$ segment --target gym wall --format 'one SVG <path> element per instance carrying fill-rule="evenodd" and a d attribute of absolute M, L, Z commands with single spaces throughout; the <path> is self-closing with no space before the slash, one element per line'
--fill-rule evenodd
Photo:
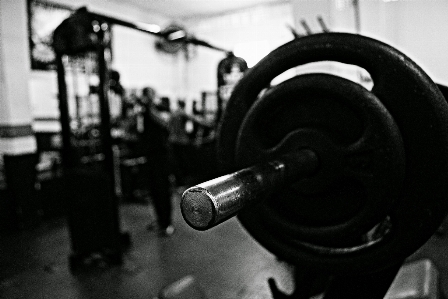
<path fill-rule="evenodd" d="M 356 32 L 354 9 L 351 0 L 328 0 L 318 1 L 293 0 L 282 4 L 262 6 L 223 15 L 204 18 L 183 20 L 188 30 L 197 36 L 216 45 L 233 50 L 252 65 L 271 50 L 293 38 L 286 24 L 293 25 L 299 34 L 305 34 L 301 21 L 306 20 L 313 32 L 320 32 L 321 28 L 317 22 L 316 16 L 321 15 L 331 31 Z M 448 57 L 443 50 L 448 48 L 448 35 L 440 34 L 448 30 L 448 19 L 443 15 L 448 9 L 448 0 L 424 1 L 359 0 L 360 18 L 360 33 L 384 41 L 404 52 L 419 64 L 437 82 L 447 84 Z M 114 30 L 114 67 L 121 70 L 123 83 L 127 88 L 139 88 L 145 85 L 151 85 L 158 89 L 160 93 L 174 98 L 183 97 L 189 99 L 198 98 L 202 91 L 212 92 L 216 90 L 216 66 L 223 57 L 223 53 L 202 47 L 195 47 L 187 61 L 183 55 L 171 56 L 155 52 L 152 42 L 153 37 L 128 29 L 117 26 Z M 57 117 L 56 79 L 54 73 L 31 71 L 30 94 L 33 106 L 32 110 L 34 117 Z M 86 4 L 93 11 L 121 18 L 158 24 L 162 26 L 171 22 L 171 20 L 123 5 L 118 2 L 88 1 L 56 0 L 52 2 L 78 7 Z M 359 78 L 359 69 L 344 66 L 323 63 L 313 67 L 318 71 L 322 70 L 336 73 L 355 80 Z M 280 81 L 301 70 L 294 70 L 285 75 Z M 166 72 L 158 73 L 161 66 Z"/>
<path fill-rule="evenodd" d="M 247 62 L 249 67 L 252 66 L 271 51 L 281 45 L 293 39 L 293 36 L 287 25 L 293 26 L 293 18 L 290 4 L 286 2 L 285 3 L 269 5 L 263 5 L 231 13 L 199 19 L 195 19 L 185 20 L 187 28 L 199 38 L 209 41 L 218 46 L 234 51 L 235 55 L 244 58 Z M 215 91 L 217 85 L 216 68 L 220 60 L 225 57 L 223 53 L 204 48 L 197 47 L 197 52 L 188 62 L 185 74 L 187 77 L 186 81 L 188 85 L 186 88 L 190 94 L 198 94 L 201 90 L 210 91 Z"/>
<path fill-rule="evenodd" d="M 174 63 L 156 51 L 153 43 L 154 37 L 129 29 L 114 25 L 112 41 L 112 51 L 114 56 L 113 67 L 120 71 L 124 88 L 141 88 L 145 85 L 149 85 L 161 90 L 173 89 L 174 86 L 165 87 L 167 79 L 173 72 Z M 42 71 L 30 70 L 29 90 L 33 119 L 39 119 L 32 124 L 36 131 L 59 131 L 59 124 L 57 120 L 59 116 L 58 104 L 56 71 Z M 92 12 L 134 22 L 142 22 L 160 25 L 162 28 L 171 22 L 168 18 L 123 4 L 119 1 L 110 1 L 96 0 L 92 1 L 74 0 L 52 0 L 51 3 L 60 4 L 68 7 L 77 8 L 85 6 Z M 124 61 L 130 57 L 132 61 Z M 158 74 L 154 69 L 159 70 Z M 166 72 L 159 72 L 166 69 Z"/>
<path fill-rule="evenodd" d="M 187 27 L 199 37 L 231 49 L 244 58 L 251 66 L 270 51 L 293 38 L 286 24 L 293 25 L 298 34 L 307 34 L 301 23 L 304 19 L 314 34 L 323 31 L 316 18 L 320 15 L 331 31 L 356 33 L 358 30 L 355 19 L 355 8 L 352 0 L 325 0 L 319 1 L 293 0 L 282 4 L 261 6 L 219 16 L 212 16 L 207 18 L 186 20 Z M 402 51 L 422 67 L 436 82 L 448 84 L 448 77 L 446 71 L 448 67 L 448 57 L 443 50 L 448 48 L 448 35 L 439 34 L 448 30 L 448 20 L 444 15 L 448 8 L 448 1 L 444 0 L 427 1 L 423 0 L 408 1 L 404 0 L 359 0 L 359 33 L 388 43 Z M 201 90 L 214 90 L 216 83 L 216 76 L 210 76 L 223 54 L 199 47 L 195 56 L 186 63 L 183 83 L 188 94 L 196 94 Z M 364 82 L 362 76 L 367 75 L 357 67 L 335 63 L 321 62 L 316 64 L 294 69 L 278 78 L 277 82 L 283 81 L 295 73 L 314 71 L 322 71 L 336 74 L 369 86 L 368 80 Z"/>
<path fill-rule="evenodd" d="M 359 0 L 359 14 L 360 24 L 358 33 L 375 38 L 389 44 L 403 52 L 423 68 L 431 77 L 435 81 L 439 83 L 448 84 L 448 57 L 445 53 L 448 48 L 448 35 L 443 33 L 448 32 L 448 19 L 446 15 L 448 8 L 448 1 L 444 0 Z M 317 14 L 321 14 L 331 31 L 357 33 L 355 18 L 355 8 L 352 0 L 326 0 L 320 1 L 292 0 L 293 14 L 297 31 L 301 29 L 300 21 L 305 18 L 312 29 L 319 28 L 316 19 Z M 332 70 L 347 77 L 356 77 L 357 69 L 338 66 Z"/>

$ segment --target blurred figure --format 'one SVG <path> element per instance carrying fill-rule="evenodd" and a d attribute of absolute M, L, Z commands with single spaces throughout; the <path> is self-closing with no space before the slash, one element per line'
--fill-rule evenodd
<path fill-rule="evenodd" d="M 125 94 L 125 90 L 121 84 L 120 79 L 120 73 L 115 70 L 110 70 L 109 75 L 109 86 L 108 97 L 110 109 L 111 119 L 112 123 L 114 124 L 120 120 L 123 116 L 123 109 L 124 109 L 123 105 Z"/>
<path fill-rule="evenodd" d="M 199 174 L 198 172 L 198 165 L 203 157 L 200 157 L 198 149 L 202 143 L 202 136 L 198 134 L 206 129 L 212 128 L 213 124 L 201 116 L 203 115 L 192 115 L 185 112 L 185 101 L 178 101 L 178 108 L 171 116 L 169 123 L 169 141 L 171 153 L 172 171 L 176 180 L 176 186 L 182 190 L 184 187 L 189 187 L 195 183 Z M 192 128 L 197 128 L 193 136 L 189 135 L 193 132 L 188 130 L 188 125 Z"/>
<path fill-rule="evenodd" d="M 149 177 L 148 186 L 157 216 L 157 222 L 160 235 L 165 236 L 169 236 L 174 232 L 174 228 L 172 224 L 172 208 L 169 176 L 168 157 L 168 126 L 167 119 L 162 117 L 157 109 L 154 102 L 156 95 L 155 89 L 147 87 L 142 90 L 142 95 L 140 100 L 142 107 L 141 115 L 143 116 L 143 129 L 140 133 L 140 137 L 142 141 L 143 151 L 147 158 Z M 156 228 L 152 222 L 146 227 L 151 230 Z"/>
<path fill-rule="evenodd" d="M 185 111 L 185 101 L 178 101 L 178 107 L 171 115 L 168 127 L 169 129 L 169 141 L 172 157 L 172 165 L 177 187 L 185 186 L 191 157 L 190 139 L 186 131 L 186 124 L 189 118 Z"/>
<path fill-rule="evenodd" d="M 203 126 L 201 125 L 200 125 L 195 119 L 190 121 L 191 130 L 188 133 L 190 140 L 193 144 L 196 144 L 199 135 Z M 202 117 L 202 112 L 198 109 L 197 105 L 197 101 L 194 100 L 192 103 L 192 115 L 196 118 Z"/>

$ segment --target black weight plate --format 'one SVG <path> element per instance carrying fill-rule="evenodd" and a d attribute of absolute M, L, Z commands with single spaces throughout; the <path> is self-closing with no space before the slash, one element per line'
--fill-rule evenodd
<path fill-rule="evenodd" d="M 261 219 L 269 218 L 273 227 L 287 235 L 318 244 L 333 245 L 350 242 L 363 234 L 387 216 L 395 200 L 401 191 L 405 170 L 404 150 L 400 133 L 392 117 L 376 96 L 358 84 L 342 78 L 326 74 L 310 74 L 295 77 L 272 88 L 254 103 L 246 115 L 237 138 L 236 159 L 239 165 L 251 165 L 263 160 L 268 161 L 303 148 L 309 148 L 315 152 L 320 162 L 318 172 L 306 179 L 302 179 L 278 191 L 267 201 L 240 214 L 240 218 L 249 217 L 254 214 Z"/>
<path fill-rule="evenodd" d="M 384 268 L 407 257 L 427 241 L 445 217 L 448 206 L 448 134 L 447 130 L 448 118 L 448 106 L 438 88 L 422 69 L 401 52 L 383 43 L 367 37 L 343 33 L 324 33 L 297 39 L 282 46 L 272 52 L 246 73 L 236 86 L 227 106 L 219 131 L 218 152 L 223 170 L 230 171 L 238 169 L 236 146 L 238 133 L 244 118 L 262 90 L 277 76 L 290 68 L 312 62 L 329 60 L 360 66 L 370 73 L 374 83 L 373 92 L 392 116 L 401 132 L 406 155 L 406 171 L 400 198 L 395 202 L 393 210 L 389 213 L 393 226 L 389 237 L 378 244 L 359 250 L 338 254 L 331 250 L 325 254 L 311 249 L 298 240 L 282 236 L 281 230 L 275 234 L 269 233 L 270 219 L 259 219 L 255 217 L 240 220 L 257 241 L 275 254 L 295 264 L 305 264 L 325 271 L 349 273 L 368 272 Z"/>

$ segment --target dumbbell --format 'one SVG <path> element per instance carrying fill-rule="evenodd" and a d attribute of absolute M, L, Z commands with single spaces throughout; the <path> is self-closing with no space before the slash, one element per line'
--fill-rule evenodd
<path fill-rule="evenodd" d="M 291 263 L 338 275 L 345 275 L 378 271 L 400 263 L 427 241 L 441 223 L 448 210 L 448 105 L 437 86 L 420 67 L 404 54 L 386 44 L 364 36 L 341 33 L 321 33 L 294 40 L 276 49 L 249 70 L 236 86 L 228 103 L 219 129 L 217 150 L 222 172 L 229 174 L 186 190 L 181 203 L 181 209 L 186 222 L 196 229 L 205 230 L 237 214 L 241 223 L 258 242 L 274 254 Z M 374 85 L 371 91 L 356 83 L 334 75 L 319 73 L 299 75 L 267 89 L 272 79 L 291 68 L 317 61 L 333 61 L 355 65 L 365 69 L 372 78 Z"/>

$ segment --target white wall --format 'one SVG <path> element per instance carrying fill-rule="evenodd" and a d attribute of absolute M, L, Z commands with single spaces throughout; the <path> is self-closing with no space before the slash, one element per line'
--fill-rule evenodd
<path fill-rule="evenodd" d="M 17 126 L 30 126 L 32 119 L 32 115 L 27 84 L 29 77 L 28 42 L 26 19 L 26 2 L 7 0 L 1 0 L 0 3 L 0 126 L 12 127 Z M 7 154 L 18 155 L 26 153 L 33 153 L 36 149 L 36 142 L 33 135 L 27 135 L 25 136 L 11 136 L 14 138 L 3 138 L 0 135 L 0 154 Z"/>
<path fill-rule="evenodd" d="M 402 1 L 390 4 L 397 5 L 395 17 L 397 21 L 396 28 L 400 29 L 398 35 L 397 46 L 405 52 L 421 66 L 435 81 L 448 85 L 448 0 L 435 0 L 429 1 L 415 0 L 411 2 L 407 1 Z"/>
<path fill-rule="evenodd" d="M 361 0 L 361 32 L 366 35 L 374 37 L 392 45 L 407 55 L 428 73 L 433 80 L 439 83 L 448 84 L 448 56 L 446 53 L 448 49 L 448 29 L 448 0 L 419 0 L 407 1 L 403 0 L 393 1 L 369 1 Z"/>
<path fill-rule="evenodd" d="M 177 71 L 181 53 L 177 55 L 167 54 L 154 50 L 154 45 L 156 37 L 128 28 L 120 26 L 113 26 L 113 38 L 114 42 L 113 51 L 113 63 L 112 67 L 120 72 L 122 84 L 125 88 L 138 89 L 148 86 L 155 88 L 159 95 L 163 95 L 171 97 L 175 96 L 179 88 L 177 76 Z"/>
<path fill-rule="evenodd" d="M 2 0 L 0 6 L 0 54 L 1 58 L 0 85 L 0 102 L 1 106 L 0 113 L 0 123 L 12 125 L 23 124 L 29 124 L 31 117 L 31 112 L 28 99 L 29 98 L 28 91 L 22 82 L 27 81 L 29 74 L 29 60 L 25 59 L 28 55 L 27 23 L 25 22 L 26 18 L 26 7 L 25 3 L 8 0 Z"/>
<path fill-rule="evenodd" d="M 448 25 L 448 0 L 359 0 L 361 27 L 360 33 L 377 39 L 392 45 L 407 55 L 418 64 L 438 83 L 448 84 L 448 56 L 446 52 L 448 48 Z M 313 19 L 318 15 L 322 15 L 332 31 L 356 33 L 354 8 L 352 0 L 292 0 L 294 15 L 296 19 L 295 25 L 300 28 L 299 20 L 302 18 Z M 350 72 L 355 73 L 354 69 L 340 68 L 338 71 L 350 77 Z"/>
<path fill-rule="evenodd" d="M 124 88 L 140 89 L 145 86 L 152 86 L 162 95 L 170 95 L 175 93 L 177 86 L 172 77 L 178 67 L 178 58 L 171 55 L 162 54 L 156 51 L 154 45 L 155 38 L 147 34 L 131 29 L 120 26 L 113 26 L 112 50 L 114 59 L 112 67 L 120 72 Z M 145 11 L 139 8 L 135 8 L 125 5 L 118 1 L 90 0 L 53 0 L 49 2 L 75 8 L 86 6 L 90 11 L 132 22 L 143 22 L 158 25 L 162 28 L 171 22 L 168 18 Z M 35 118 L 57 118 L 59 115 L 57 93 L 56 71 L 40 71 L 32 70 L 29 85 L 33 116 Z M 59 130 L 57 125 L 50 126 L 44 122 L 39 122 L 34 125 L 36 130 Z M 67 81 L 72 80 L 67 77 Z"/>
<path fill-rule="evenodd" d="M 277 5 L 262 6 L 214 17 L 185 21 L 186 28 L 200 38 L 220 47 L 235 51 L 237 55 L 242 56 L 251 65 L 280 45 L 292 39 L 292 35 L 286 25 L 293 25 L 299 33 L 306 33 L 299 21 L 306 20 L 313 32 L 322 31 L 316 18 L 320 14 L 332 31 L 355 32 L 354 9 L 351 0 L 291 0 L 291 4 L 285 3 Z M 420 0 L 406 1 L 360 0 L 361 34 L 373 37 L 388 43 L 402 51 L 414 60 L 437 82 L 448 84 L 448 56 L 446 52 L 448 46 L 448 19 L 448 0 Z M 224 53 L 202 47 L 193 47 L 190 60 L 185 60 L 184 55 L 173 56 L 157 53 L 153 47 L 154 37 L 126 28 L 117 26 L 114 30 L 114 66 L 122 75 L 123 85 L 128 88 L 140 88 L 147 85 L 155 87 L 161 95 L 166 95 L 173 99 L 182 98 L 199 100 L 201 91 L 216 91 L 216 69 L 220 60 L 224 58 Z M 32 71 L 31 75 L 30 86 L 34 117 L 56 117 L 58 113 L 56 93 L 57 89 L 55 73 L 49 72 L 42 72 Z M 161 16 L 154 15 L 137 8 L 132 8 L 115 1 L 54 0 L 54 2 L 72 6 L 87 5 L 90 10 L 122 19 L 166 25 L 171 21 Z M 280 81 L 302 71 L 328 71 L 356 79 L 359 74 L 358 69 L 322 63 L 318 66 L 312 66 L 308 69 L 296 69 L 284 75 Z"/>
<path fill-rule="evenodd" d="M 187 27 L 199 38 L 207 41 L 216 46 L 233 51 L 235 55 L 244 58 L 250 67 L 252 66 L 271 51 L 281 45 L 293 39 L 293 35 L 288 28 L 287 25 L 293 26 L 293 19 L 290 3 L 283 3 L 276 5 L 263 5 L 253 8 L 247 9 L 232 13 L 187 22 Z M 185 89 L 190 96 L 198 98 L 201 91 L 216 91 L 217 87 L 217 68 L 219 61 L 225 57 L 225 53 L 197 46 L 196 53 L 185 65 L 186 70 L 184 79 Z"/>

